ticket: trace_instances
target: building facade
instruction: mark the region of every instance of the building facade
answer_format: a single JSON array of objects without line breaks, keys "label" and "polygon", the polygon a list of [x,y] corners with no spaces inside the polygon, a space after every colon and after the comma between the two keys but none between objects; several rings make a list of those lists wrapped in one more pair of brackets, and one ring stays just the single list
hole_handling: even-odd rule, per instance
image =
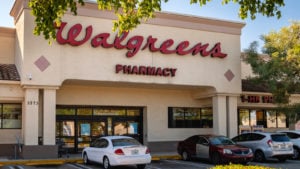
[{"label": "building facade", "polygon": [[232,137],[239,132],[239,124],[248,123],[240,120],[240,112],[252,107],[241,101],[242,91],[242,77],[240,43],[240,36],[244,23],[166,13],[157,13],[155,18],[146,23],[141,24],[137,29],[119,36],[111,31],[112,21],[115,17],[113,12],[105,11],[99,11],[96,4],[87,2],[85,6],[78,8],[78,16],[67,14],[63,17],[63,22],[57,30],[57,39],[50,44],[41,36],[34,36],[32,32],[34,28],[34,20],[27,5],[28,0],[16,0],[11,11],[11,15],[15,20],[15,28],[0,28],[0,107],[1,113],[0,126],[0,147],[2,151],[0,155],[12,155],[16,153],[23,158],[48,158],[57,157],[58,141],[63,141],[65,146],[72,152],[80,152],[84,147],[88,146],[93,139],[103,135],[129,135],[134,137],[150,147],[151,151],[175,151],[177,142],[191,135],[199,133],[209,133],[220,134]]}]

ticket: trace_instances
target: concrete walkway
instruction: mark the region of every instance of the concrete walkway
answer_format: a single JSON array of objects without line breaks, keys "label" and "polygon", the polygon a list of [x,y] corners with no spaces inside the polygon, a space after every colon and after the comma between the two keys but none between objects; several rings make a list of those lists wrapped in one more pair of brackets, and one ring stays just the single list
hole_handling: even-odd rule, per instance
[{"label": "concrete walkway", "polygon": [[[83,163],[83,161],[81,157],[81,154],[67,154],[69,155],[64,155],[60,158],[54,159],[9,159],[4,157],[0,157],[0,167],[6,165],[29,165],[27,166],[34,165],[60,165],[66,163]],[[152,159],[152,161],[156,161],[164,159],[181,159],[181,157],[176,153],[178,152],[153,152],[155,153],[151,153]]]}]

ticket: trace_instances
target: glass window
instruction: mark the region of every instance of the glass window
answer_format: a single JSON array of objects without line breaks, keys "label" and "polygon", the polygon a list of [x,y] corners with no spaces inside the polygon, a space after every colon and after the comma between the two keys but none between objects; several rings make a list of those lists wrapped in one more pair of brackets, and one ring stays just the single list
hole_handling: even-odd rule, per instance
[{"label": "glass window", "polygon": [[111,108],[107,109],[109,108],[95,108],[93,112],[95,114],[93,115],[100,116],[125,116],[126,114],[126,113],[125,109]]},{"label": "glass window", "polygon": [[64,121],[62,122],[63,126],[62,124],[63,130],[63,136],[74,136],[75,134],[75,130],[74,121]]},{"label": "glass window", "polygon": [[212,121],[213,119],[212,108],[202,108],[204,109],[198,108],[185,108],[173,107],[169,107],[168,110],[168,124],[169,128],[212,128],[213,123]]},{"label": "glass window", "polygon": [[20,129],[22,125],[21,123],[22,121],[22,108],[21,104],[2,104],[1,108],[2,112],[2,117],[1,128],[14,129]]},{"label": "glass window", "polygon": [[127,116],[140,116],[140,110],[138,109],[128,109],[127,112]]},{"label": "glass window", "polygon": [[88,116],[92,115],[92,108],[78,108],[77,111],[77,115],[81,115]]},{"label": "glass window", "polygon": [[278,127],[286,128],[287,124],[286,126],[286,115],[283,113],[278,113],[277,116],[277,121]]},{"label": "glass window", "polygon": [[73,108],[57,108],[56,111],[56,115],[75,115],[75,109]]},{"label": "glass window", "polygon": [[93,137],[98,137],[106,135],[106,131],[105,133],[106,127],[105,122],[92,122],[91,131],[93,133],[91,133]]},{"label": "glass window", "polygon": [[249,111],[248,109],[240,109],[239,112],[239,125],[249,126],[250,122]]},{"label": "glass window", "polygon": [[276,124],[276,112],[271,110],[267,110],[266,113],[267,127],[269,128],[273,127],[276,128],[277,127]]},{"label": "glass window", "polygon": [[253,126],[257,125],[257,121],[256,110],[251,110],[250,113],[250,125]]}]

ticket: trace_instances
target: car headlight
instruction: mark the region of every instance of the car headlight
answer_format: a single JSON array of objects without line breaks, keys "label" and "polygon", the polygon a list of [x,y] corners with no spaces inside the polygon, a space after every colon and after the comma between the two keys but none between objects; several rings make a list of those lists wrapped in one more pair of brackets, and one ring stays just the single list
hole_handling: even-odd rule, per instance
[{"label": "car headlight", "polygon": [[249,148],[249,154],[252,153],[252,149]]},{"label": "car headlight", "polygon": [[229,149],[223,149],[223,154],[232,154],[232,151]]}]

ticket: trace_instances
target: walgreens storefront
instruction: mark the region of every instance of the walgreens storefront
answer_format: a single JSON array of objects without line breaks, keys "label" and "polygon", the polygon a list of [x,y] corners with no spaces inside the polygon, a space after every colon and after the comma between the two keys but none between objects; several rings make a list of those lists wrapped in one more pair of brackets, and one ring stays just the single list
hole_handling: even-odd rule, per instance
[{"label": "walgreens storefront", "polygon": [[[19,128],[1,129],[0,133],[10,135],[5,141],[0,138],[0,145],[15,145],[15,134],[19,137],[23,145],[21,155],[25,158],[37,158],[52,157],[57,155],[56,140],[63,140],[70,150],[74,152],[79,152],[95,138],[105,135],[131,135],[150,147],[151,151],[175,151],[177,142],[188,136],[199,133],[212,133],[233,136],[238,133],[237,112],[237,105],[241,90],[240,38],[241,30],[244,24],[240,23],[167,13],[157,13],[155,19],[141,25],[137,29],[119,36],[111,30],[114,14],[107,11],[97,11],[97,4],[89,3],[78,9],[78,16],[66,15],[61,26],[57,30],[57,40],[50,45],[41,37],[37,37],[32,34],[34,26],[34,20],[23,0],[17,0],[12,9],[11,14],[15,19],[17,28],[13,29],[0,28],[9,31],[11,44],[6,43],[6,53],[7,60],[1,60],[3,64],[15,66],[20,79],[12,82],[8,79],[1,81],[0,89],[9,86],[12,90],[0,93],[1,103],[5,104],[14,103],[22,107],[19,120],[20,124]],[[0,40],[4,45],[5,37],[0,35]]]}]

